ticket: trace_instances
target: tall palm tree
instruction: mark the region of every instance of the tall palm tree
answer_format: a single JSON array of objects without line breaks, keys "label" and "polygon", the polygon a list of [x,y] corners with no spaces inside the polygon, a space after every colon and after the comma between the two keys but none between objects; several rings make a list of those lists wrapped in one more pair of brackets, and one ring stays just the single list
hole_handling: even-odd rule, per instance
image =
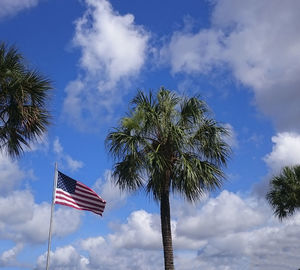
[{"label": "tall palm tree", "polygon": [[280,220],[289,216],[291,216],[295,213],[296,209],[300,209],[300,165],[289,167],[288,166],[284,167],[279,175],[275,176],[271,179],[270,186],[271,186],[270,190],[267,194],[266,197],[268,201],[274,210],[274,214],[279,217]]},{"label": "tall palm tree", "polygon": [[28,69],[24,62],[23,56],[12,46],[9,47],[2,42],[0,45],[0,149],[6,151],[10,156],[15,157],[20,155],[23,151],[24,147],[29,147],[30,142],[41,136],[46,130],[49,123],[50,115],[46,108],[49,95],[49,90],[52,89],[50,81],[41,75],[35,70]]},{"label": "tall palm tree", "polygon": [[222,169],[231,150],[224,140],[224,135],[227,135],[227,131],[208,115],[208,108],[204,102],[195,97],[189,98],[181,98],[161,87],[156,96],[151,91],[148,96],[140,91],[132,101],[132,108],[126,117],[122,118],[119,126],[109,133],[106,140],[109,151],[116,160],[113,173],[117,184],[122,190],[134,191],[145,186],[146,191],[154,197],[160,204],[161,225],[164,254],[165,270],[174,270],[172,239],[171,234],[169,192],[178,192],[190,201],[194,201],[200,198],[205,192],[220,187],[224,176]]}]

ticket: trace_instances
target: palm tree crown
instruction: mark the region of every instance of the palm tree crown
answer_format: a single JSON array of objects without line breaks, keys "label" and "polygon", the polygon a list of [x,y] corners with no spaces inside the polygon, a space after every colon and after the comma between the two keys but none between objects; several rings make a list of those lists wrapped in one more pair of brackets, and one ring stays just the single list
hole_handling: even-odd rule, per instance
[{"label": "palm tree crown", "polygon": [[274,214],[280,218],[278,219],[282,219],[292,215],[295,213],[296,209],[300,208],[300,165],[296,166],[288,167],[289,166],[284,167],[279,175],[272,178],[270,184],[271,187],[269,192],[267,193],[266,197],[268,201],[274,210]]},{"label": "palm tree crown", "polygon": [[50,115],[46,107],[46,103],[49,97],[49,90],[52,89],[50,81],[42,76],[36,70],[30,70],[25,66],[23,56],[13,47],[7,47],[3,42],[0,45],[0,149],[6,151],[12,157],[18,156],[24,151],[24,146],[29,147],[30,142],[43,134],[49,124]]},{"label": "palm tree crown", "polygon": [[222,166],[226,164],[230,149],[224,140],[227,130],[209,117],[207,105],[196,97],[188,98],[180,98],[168,90],[161,88],[155,97],[151,91],[147,97],[141,90],[132,101],[132,108],[126,117],[122,118],[120,125],[108,134],[106,141],[110,152],[117,161],[114,167],[114,174],[117,184],[122,190],[126,189],[133,191],[144,187],[148,193],[153,195],[156,200],[160,202],[161,212],[161,221],[165,261],[165,269],[174,269],[173,262],[173,254],[171,234],[169,196],[170,191],[175,191],[181,194],[190,201],[194,201],[200,198],[204,192],[220,187],[224,177]]}]

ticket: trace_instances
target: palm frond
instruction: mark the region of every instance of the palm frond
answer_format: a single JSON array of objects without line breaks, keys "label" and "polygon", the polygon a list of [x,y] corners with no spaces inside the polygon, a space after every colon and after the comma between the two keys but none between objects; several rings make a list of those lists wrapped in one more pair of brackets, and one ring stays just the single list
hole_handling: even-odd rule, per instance
[{"label": "palm frond", "polygon": [[229,146],[224,140],[224,135],[227,135],[228,133],[227,129],[217,124],[215,120],[209,119],[203,119],[198,128],[195,132],[190,141],[190,145],[192,145],[196,148],[198,153],[202,156],[202,159],[206,159],[213,163],[217,164],[218,166],[225,165],[227,160],[231,153],[231,150]]},{"label": "palm frond", "polygon": [[50,97],[49,92],[52,88],[50,80],[43,76],[34,70],[28,70],[24,63],[22,55],[13,47],[8,47],[3,42],[0,46],[0,127],[1,131],[0,138],[1,143],[0,148],[5,150],[13,157],[18,156],[23,152],[24,148],[29,146],[29,141],[35,140],[45,132],[50,123],[51,118],[50,113],[47,109],[47,105]]},{"label": "palm frond", "polygon": [[136,158],[130,155],[127,155],[124,159],[123,161],[116,163],[115,167],[114,168],[113,176],[115,180],[115,184],[118,185],[121,190],[135,191],[143,186],[143,179],[141,176],[141,165],[136,159]]},{"label": "palm frond", "polygon": [[181,126],[185,126],[186,128],[191,127],[196,123],[199,123],[206,113],[209,112],[208,108],[205,102],[202,101],[195,97],[189,99],[185,98],[181,104],[179,123]]},{"label": "palm frond", "polygon": [[175,163],[172,172],[173,172],[172,177],[172,188],[174,191],[178,191],[185,196],[188,200],[192,201],[196,201],[206,192],[215,190],[221,187],[224,176],[223,172],[215,164],[205,161],[201,161],[196,155],[189,153],[184,153]]}]

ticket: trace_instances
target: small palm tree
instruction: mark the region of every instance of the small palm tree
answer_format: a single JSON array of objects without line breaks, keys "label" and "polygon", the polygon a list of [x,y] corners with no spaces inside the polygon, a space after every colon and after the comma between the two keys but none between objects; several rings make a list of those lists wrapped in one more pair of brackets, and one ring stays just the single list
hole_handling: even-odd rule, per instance
[{"label": "small palm tree", "polygon": [[221,126],[214,120],[208,116],[208,108],[204,102],[195,97],[189,98],[180,98],[168,90],[161,88],[155,97],[151,91],[147,97],[141,90],[132,101],[132,108],[127,117],[122,118],[119,126],[107,135],[106,141],[109,151],[116,159],[113,173],[117,184],[122,190],[134,191],[145,186],[147,192],[152,195],[160,204],[161,225],[164,254],[165,270],[174,270],[172,239],[171,234],[169,193],[175,190],[190,201],[194,201],[200,198],[206,192],[220,187],[224,176],[221,167],[226,164],[230,149],[224,140],[224,135],[227,135],[227,130]]},{"label": "small palm tree", "polygon": [[289,167],[284,167],[279,175],[272,178],[270,184],[271,187],[269,192],[267,193],[266,197],[268,201],[274,210],[274,214],[279,217],[280,220],[289,216],[291,216],[295,213],[296,209],[300,208],[300,165]]},{"label": "small palm tree", "polygon": [[49,80],[42,76],[36,70],[29,70],[24,63],[22,55],[13,47],[9,47],[2,43],[0,45],[0,149],[6,151],[10,156],[15,157],[20,155],[24,151],[24,146],[29,147],[29,143],[34,140],[45,132],[48,125],[50,116],[46,106],[49,96],[49,90],[52,88]]}]

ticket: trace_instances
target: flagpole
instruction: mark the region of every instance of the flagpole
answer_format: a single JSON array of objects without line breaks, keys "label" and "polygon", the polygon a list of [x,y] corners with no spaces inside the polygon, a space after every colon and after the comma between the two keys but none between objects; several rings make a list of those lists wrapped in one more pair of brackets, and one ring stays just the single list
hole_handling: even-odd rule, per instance
[{"label": "flagpole", "polygon": [[46,270],[48,270],[49,266],[50,258],[51,240],[52,232],[53,214],[54,208],[55,194],[57,183],[57,178],[58,174],[57,169],[57,162],[55,162],[54,182],[53,187],[53,193],[51,209],[50,224],[49,230],[48,243],[47,261],[46,266]]}]

